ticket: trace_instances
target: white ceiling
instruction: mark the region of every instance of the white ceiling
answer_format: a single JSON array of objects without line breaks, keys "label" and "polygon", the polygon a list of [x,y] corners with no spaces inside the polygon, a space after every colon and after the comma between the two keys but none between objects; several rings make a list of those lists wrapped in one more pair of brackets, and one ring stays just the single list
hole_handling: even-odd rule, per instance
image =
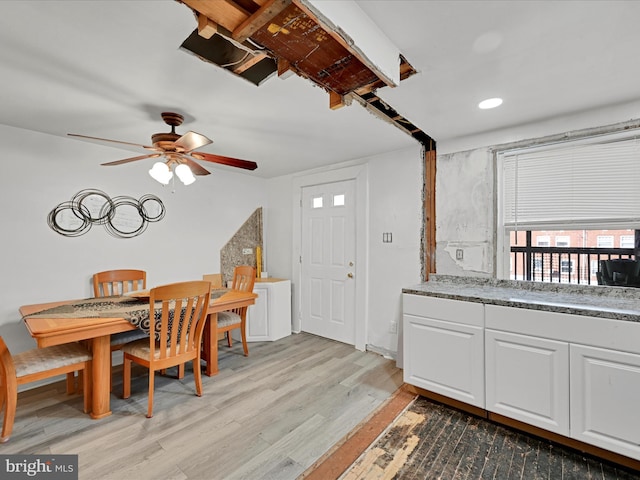
[{"label": "white ceiling", "polygon": [[[189,8],[173,0],[105,1],[4,0],[0,2],[0,123],[59,136],[74,133],[146,144],[151,134],[168,130],[158,115],[167,110],[185,114],[186,120],[178,133],[194,130],[215,140],[201,151],[256,161],[260,167],[249,175],[271,177],[417,145],[414,139],[355,104],[331,112],[327,93],[295,75],[283,80],[274,76],[258,87],[178,49],[197,24]],[[400,87],[379,89],[379,96],[438,142],[640,99],[638,48],[640,41],[640,1],[620,1],[477,1],[359,0],[360,7],[382,29],[419,73],[401,83]],[[496,96],[504,98],[503,107],[488,111],[477,110],[479,100]],[[113,149],[113,160],[131,156],[129,152]],[[223,167],[202,163],[212,170]]]}]

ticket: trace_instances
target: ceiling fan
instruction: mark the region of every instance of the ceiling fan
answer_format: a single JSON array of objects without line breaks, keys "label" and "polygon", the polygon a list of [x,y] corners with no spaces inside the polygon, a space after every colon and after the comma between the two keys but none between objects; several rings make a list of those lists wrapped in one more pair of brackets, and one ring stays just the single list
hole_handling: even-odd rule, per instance
[{"label": "ceiling fan", "polygon": [[[207,175],[211,173],[193,160],[206,161],[254,171],[258,165],[254,162],[213,154],[194,151],[213,142],[203,135],[190,131],[182,135],[176,133],[175,128],[183,123],[184,117],[180,114],[172,112],[162,112],[161,116],[164,122],[171,127],[171,132],[161,133],[156,133],[151,136],[152,145],[146,145],[69,133],[68,135],[74,137],[91,141],[105,142],[138,147],[151,152],[147,154],[100,164],[106,166],[114,166],[145,159],[163,157],[167,159],[164,163],[168,177],[166,182],[161,180],[152,174],[152,176],[162,183],[166,183],[171,176],[170,169],[175,166],[177,175],[186,183],[178,171],[179,165],[186,165],[193,175]],[[161,168],[163,163],[159,162]],[[157,163],[154,168],[158,167]]]}]

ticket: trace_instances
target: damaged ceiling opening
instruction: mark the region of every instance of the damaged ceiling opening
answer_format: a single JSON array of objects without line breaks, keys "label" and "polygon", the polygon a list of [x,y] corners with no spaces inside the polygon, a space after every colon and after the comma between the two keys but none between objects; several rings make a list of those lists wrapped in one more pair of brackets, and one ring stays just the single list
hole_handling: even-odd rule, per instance
[{"label": "damaged ceiling opening", "polygon": [[[273,76],[285,77],[295,73],[329,92],[329,108],[334,109],[349,105],[355,101],[377,116],[397,127],[421,143],[427,151],[435,149],[435,141],[376,95],[377,88],[394,87],[417,72],[401,54],[395,57],[397,72],[387,73],[366,55],[349,34],[318,10],[313,0],[227,0],[223,2],[202,0],[176,0],[190,8],[196,17],[197,27],[181,45],[182,49],[237,76],[258,86]],[[341,2],[344,8],[350,2]],[[360,16],[365,14],[358,8]]]}]

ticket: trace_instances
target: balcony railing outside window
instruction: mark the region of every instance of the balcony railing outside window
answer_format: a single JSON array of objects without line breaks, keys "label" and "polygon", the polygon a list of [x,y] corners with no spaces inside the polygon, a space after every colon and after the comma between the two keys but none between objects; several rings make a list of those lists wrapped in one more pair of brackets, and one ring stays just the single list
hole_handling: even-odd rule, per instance
[{"label": "balcony railing outside window", "polygon": [[527,241],[525,246],[510,246],[510,275],[512,280],[524,280],[542,282],[551,282],[581,284],[598,284],[597,276],[600,266],[600,260],[623,259],[636,259],[635,248],[566,247],[532,246],[530,232],[527,232]]}]

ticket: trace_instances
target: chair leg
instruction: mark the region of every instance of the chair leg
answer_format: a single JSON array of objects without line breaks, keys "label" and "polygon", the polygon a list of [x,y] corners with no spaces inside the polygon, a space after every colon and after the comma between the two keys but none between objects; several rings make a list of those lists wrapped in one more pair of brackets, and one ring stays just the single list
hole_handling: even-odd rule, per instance
[{"label": "chair leg", "polygon": [[76,381],[75,372],[68,372],[66,375],[66,391],[68,395],[74,394],[76,391]]},{"label": "chair leg", "polygon": [[178,365],[177,378],[179,379],[183,379],[185,374],[185,363]]},{"label": "chair leg", "polygon": [[246,337],[246,323],[245,319],[243,319],[241,325],[241,334],[242,342],[243,346],[244,356],[248,356],[248,347]]},{"label": "chair leg", "polygon": [[123,398],[129,398],[130,396],[131,369],[132,360],[125,355],[123,361]]},{"label": "chair leg", "polygon": [[79,370],[78,372],[76,384],[76,389],[77,387],[76,393],[83,393],[84,383],[84,370]]},{"label": "chair leg", "polygon": [[112,351],[109,355],[109,391],[112,392],[112,356],[113,352]]},{"label": "chair leg", "polygon": [[152,418],[153,412],[153,399],[154,389],[155,375],[154,377],[155,372],[154,370],[150,368],[149,371],[149,382],[148,405],[148,409],[147,418]]},{"label": "chair leg", "polygon": [[231,330],[230,330],[226,332],[227,334],[227,339],[228,347],[232,347],[232,339]]},{"label": "chair leg", "polygon": [[193,360],[194,374],[195,383],[196,389],[196,395],[200,397],[202,394],[202,376],[200,366],[200,356]]},{"label": "chair leg", "polygon": [[17,382],[14,380],[7,379],[7,385],[3,386],[3,394],[5,406],[4,413],[4,419],[2,431],[0,438],[0,443],[3,443],[9,440],[12,430],[15,418],[17,403]]}]

